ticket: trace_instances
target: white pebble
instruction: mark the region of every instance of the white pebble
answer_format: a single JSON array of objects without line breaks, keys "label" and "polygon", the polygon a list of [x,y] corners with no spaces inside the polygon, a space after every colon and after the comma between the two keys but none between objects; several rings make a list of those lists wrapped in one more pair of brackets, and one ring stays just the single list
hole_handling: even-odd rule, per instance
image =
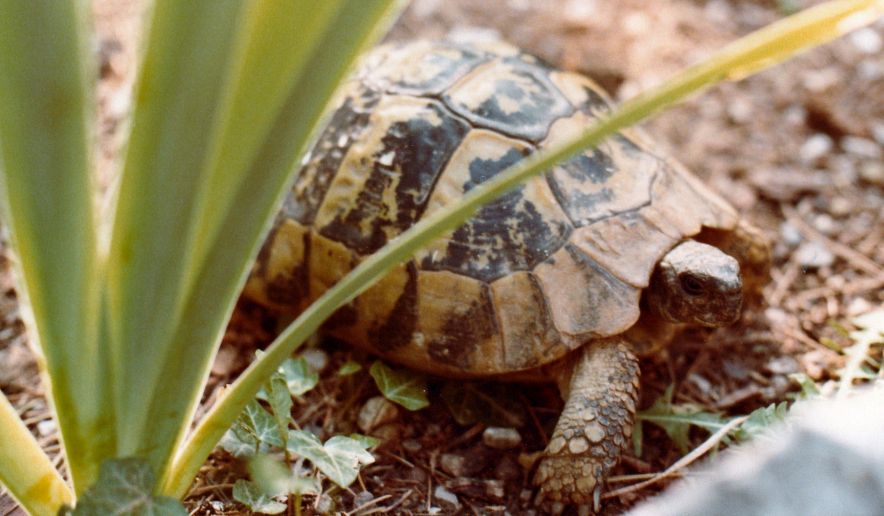
[{"label": "white pebble", "polygon": [[813,162],[831,152],[833,145],[832,139],[827,135],[821,133],[817,133],[806,140],[799,150],[799,156],[802,162],[809,163]]},{"label": "white pebble", "polygon": [[783,243],[790,247],[794,247],[801,243],[803,238],[800,232],[791,224],[787,222],[783,222],[780,227],[780,235]]},{"label": "white pebble", "polygon": [[813,219],[813,225],[817,230],[826,235],[834,235],[839,229],[838,225],[830,215],[826,214],[821,214]]},{"label": "white pebble", "polygon": [[846,136],[841,139],[841,147],[848,153],[872,159],[881,159],[882,155],[882,149],[880,145],[874,141],[864,138],[852,136]]},{"label": "white pebble", "polygon": [[456,495],[441,485],[437,485],[434,491],[434,497],[439,500],[445,501],[455,506],[455,507],[459,507],[460,505],[459,501]]},{"label": "white pebble", "polygon": [[874,138],[879,145],[884,145],[884,123],[874,123],[872,126],[872,133]]},{"label": "white pebble", "polygon": [[850,34],[849,38],[854,47],[861,52],[868,54],[875,54],[879,52],[884,44],[880,35],[874,30],[870,28],[865,28],[854,31]]},{"label": "white pebble", "polygon": [[823,268],[831,266],[834,262],[835,257],[824,245],[816,241],[808,241],[801,245],[796,252],[796,259],[801,266],[810,269],[814,269]]},{"label": "white pebble", "polygon": [[521,445],[521,437],[518,431],[514,428],[502,427],[492,427],[485,428],[483,435],[483,443],[490,448],[499,449],[511,449]]},{"label": "white pebble", "polygon": [[56,431],[57,427],[55,420],[51,419],[47,419],[40,422],[36,425],[38,434],[41,436],[46,436],[51,434]]},{"label": "white pebble", "polygon": [[318,348],[309,348],[302,352],[301,355],[312,369],[318,372],[322,372],[328,364],[328,355],[322,350]]}]

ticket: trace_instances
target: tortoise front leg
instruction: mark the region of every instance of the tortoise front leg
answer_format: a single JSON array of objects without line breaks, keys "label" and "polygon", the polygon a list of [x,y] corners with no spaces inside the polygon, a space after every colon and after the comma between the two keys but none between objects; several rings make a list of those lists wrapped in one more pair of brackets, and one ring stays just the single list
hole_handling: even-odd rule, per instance
[{"label": "tortoise front leg", "polygon": [[639,369],[638,362],[623,338],[613,338],[587,343],[559,383],[565,405],[536,473],[534,483],[540,487],[539,498],[568,504],[587,505],[592,501],[597,510],[599,496],[606,477],[618,462],[622,451],[629,443],[633,425],[639,386]]}]

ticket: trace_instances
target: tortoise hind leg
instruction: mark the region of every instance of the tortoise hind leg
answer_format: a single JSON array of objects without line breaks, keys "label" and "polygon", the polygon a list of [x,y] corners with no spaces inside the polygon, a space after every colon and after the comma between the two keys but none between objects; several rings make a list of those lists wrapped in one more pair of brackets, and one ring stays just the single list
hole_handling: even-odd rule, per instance
[{"label": "tortoise hind leg", "polygon": [[558,502],[585,506],[592,502],[596,507],[605,478],[619,461],[621,453],[630,441],[639,387],[639,369],[637,360],[623,339],[613,338],[588,343],[576,357],[569,378],[562,378],[559,384],[566,403],[536,472],[534,483],[540,487],[539,498]]}]

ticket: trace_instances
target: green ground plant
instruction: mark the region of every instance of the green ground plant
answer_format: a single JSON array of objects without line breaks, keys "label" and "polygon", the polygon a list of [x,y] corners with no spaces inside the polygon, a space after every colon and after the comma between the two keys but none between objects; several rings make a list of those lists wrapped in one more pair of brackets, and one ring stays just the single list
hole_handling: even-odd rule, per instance
[{"label": "green ground plant", "polygon": [[[0,480],[28,513],[55,514],[73,504],[75,514],[114,514],[127,507],[149,514],[184,514],[175,499],[185,495],[201,464],[242,412],[298,345],[317,330],[323,320],[420,247],[466,220],[477,208],[523,180],[708,85],[727,79],[738,79],[876,19],[884,10],[882,0],[835,0],[790,17],[739,40],[660,86],[631,100],[576,139],[527,159],[469,193],[462,201],[426,219],[368,259],[309,308],[229,387],[186,440],[185,435],[233,306],[275,211],[336,87],[361,49],[374,42],[402,3],[394,0],[191,0],[156,0],[151,2],[135,93],[132,123],[110,223],[99,221],[94,207],[93,146],[95,67],[90,50],[90,2],[83,0],[3,0],[0,9],[0,204],[13,249],[23,317],[39,361],[63,445],[70,482],[57,472],[4,397],[0,405]],[[283,420],[272,416],[263,423],[279,432]],[[264,392],[275,403],[281,385]],[[327,449],[330,443],[309,442],[307,447]],[[291,431],[276,437],[293,442]]]}]

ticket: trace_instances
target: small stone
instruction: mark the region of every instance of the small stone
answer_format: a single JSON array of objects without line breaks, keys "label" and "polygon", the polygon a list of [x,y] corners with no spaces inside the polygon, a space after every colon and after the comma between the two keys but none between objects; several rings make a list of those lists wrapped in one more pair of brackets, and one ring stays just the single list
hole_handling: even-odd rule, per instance
[{"label": "small stone", "polygon": [[485,445],[491,448],[503,450],[510,449],[517,447],[521,444],[522,439],[518,431],[514,428],[502,427],[492,427],[485,428],[482,438]]},{"label": "small stone", "polygon": [[353,503],[355,507],[359,507],[364,505],[370,502],[374,499],[374,495],[368,491],[362,491],[355,496]]},{"label": "small stone", "polygon": [[314,507],[316,511],[320,514],[327,514],[332,513],[335,505],[333,499],[327,494],[323,492],[314,503]]},{"label": "small stone", "polygon": [[800,246],[796,252],[796,259],[801,266],[808,269],[817,269],[831,266],[834,262],[835,256],[824,245],[816,241],[807,241]]},{"label": "small stone", "polygon": [[859,169],[859,175],[861,179],[869,183],[879,186],[884,187],[884,163],[877,161],[865,161],[860,164]]},{"label": "small stone", "polygon": [[833,66],[828,68],[807,70],[802,73],[802,83],[804,88],[812,92],[822,92],[840,82],[842,74],[839,68]]},{"label": "small stone", "polygon": [[37,431],[40,436],[47,436],[57,431],[57,425],[54,419],[47,419],[42,421],[36,424]]},{"label": "small stone", "polygon": [[833,198],[829,204],[829,212],[833,215],[841,217],[851,214],[854,207],[854,203],[845,197],[838,196],[838,197]]},{"label": "small stone", "polygon": [[502,501],[505,497],[505,488],[503,482],[499,480],[486,480],[482,483],[484,483],[486,496],[496,501]]},{"label": "small stone", "polygon": [[877,122],[873,124],[871,130],[873,136],[876,142],[880,145],[884,145],[884,122]]},{"label": "small stone", "polygon": [[855,317],[872,311],[872,306],[870,302],[864,298],[859,297],[854,299],[849,303],[847,307],[846,312],[849,317]]},{"label": "small stone", "polygon": [[746,98],[736,97],[727,106],[728,115],[733,122],[738,123],[745,123],[751,120],[753,113],[753,105]]},{"label": "small stone", "polygon": [[382,425],[395,421],[398,417],[399,413],[397,407],[391,402],[382,396],[375,396],[366,401],[359,413],[357,421],[357,425],[362,431],[367,433]]},{"label": "small stone", "polygon": [[787,355],[783,356],[774,358],[767,363],[764,367],[770,373],[778,375],[786,375],[796,373],[801,369],[797,361],[794,357]]},{"label": "small stone", "polygon": [[815,217],[813,221],[813,225],[817,230],[826,235],[832,235],[838,232],[840,228],[838,225],[830,215],[824,213]]},{"label": "small stone", "polygon": [[446,502],[456,507],[460,507],[459,501],[456,495],[441,485],[437,485],[434,491],[434,497],[438,500]]},{"label": "small stone", "polygon": [[418,441],[414,439],[407,439],[402,442],[402,446],[407,452],[414,453],[419,452],[422,448],[422,444]]},{"label": "small stone", "polygon": [[833,141],[827,134],[817,133],[806,140],[799,150],[799,157],[802,162],[807,163],[812,163],[831,152],[833,148]]},{"label": "small stone", "polygon": [[318,372],[322,372],[328,364],[328,356],[322,349],[316,348],[309,348],[302,352],[301,355],[312,369]]},{"label": "small stone", "polygon": [[882,158],[882,149],[880,145],[874,141],[864,138],[853,136],[845,136],[840,142],[842,149],[846,152],[861,157],[876,160]]},{"label": "small stone", "polygon": [[867,54],[876,54],[881,51],[882,47],[884,44],[880,35],[872,28],[866,27],[852,32],[849,36],[849,40],[858,51]]},{"label": "small stone", "polygon": [[464,456],[451,453],[447,453],[440,456],[440,466],[442,470],[451,475],[457,477],[467,476],[468,473],[467,460]]},{"label": "small stone", "polygon": [[737,380],[746,380],[749,376],[749,371],[742,363],[727,359],[723,360],[723,369],[726,375],[731,378]]},{"label": "small stone", "polygon": [[790,247],[796,247],[802,242],[803,238],[799,230],[794,226],[788,222],[783,222],[780,226],[780,235],[783,243]]}]

